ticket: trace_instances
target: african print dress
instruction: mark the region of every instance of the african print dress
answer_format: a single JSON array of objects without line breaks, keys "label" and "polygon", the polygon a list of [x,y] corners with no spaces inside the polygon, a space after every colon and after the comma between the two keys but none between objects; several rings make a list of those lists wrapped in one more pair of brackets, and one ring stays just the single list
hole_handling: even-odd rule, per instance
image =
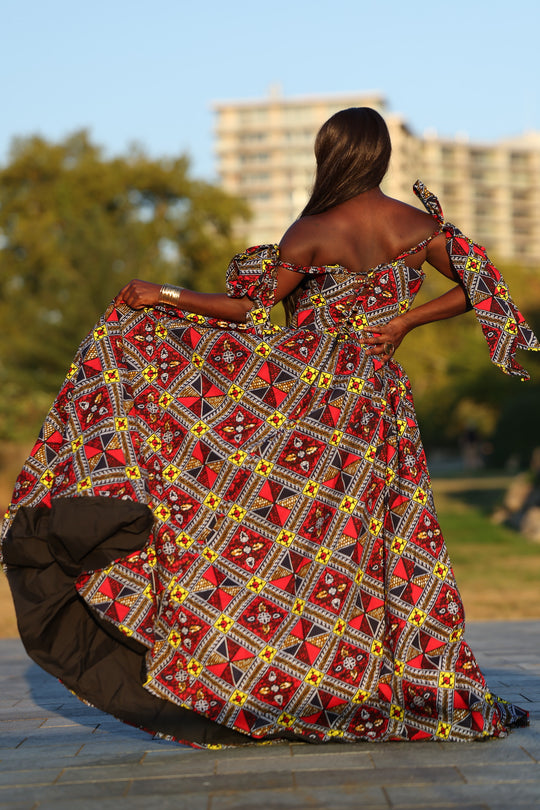
[{"label": "african print dress", "polygon": [[[505,734],[508,726],[526,722],[526,713],[491,695],[464,636],[463,609],[433,503],[430,481],[407,377],[395,360],[384,365],[364,352],[360,335],[409,309],[424,275],[407,265],[407,256],[426,243],[361,276],[339,266],[287,267],[303,275],[292,325],[281,329],[268,320],[280,261],[277,246],[254,247],[233,258],[226,277],[229,296],[250,296],[256,303],[248,324],[230,324],[160,306],[138,312],[113,304],[82,344],[18,481],[4,527],[3,557],[15,601],[22,638],[31,657],[88,702],[128,722],[196,746],[215,746],[275,739],[311,741],[464,740]],[[415,188],[433,215],[486,336],[493,361],[509,373],[526,376],[514,357],[515,349],[540,347],[485,252],[444,221],[437,202],[420,183]]]}]

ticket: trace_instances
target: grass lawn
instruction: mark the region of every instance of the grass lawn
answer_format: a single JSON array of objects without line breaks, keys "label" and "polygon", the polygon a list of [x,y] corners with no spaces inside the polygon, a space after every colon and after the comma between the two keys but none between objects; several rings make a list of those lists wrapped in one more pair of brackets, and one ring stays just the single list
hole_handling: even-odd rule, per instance
[{"label": "grass lawn", "polygon": [[489,516],[493,508],[502,496],[510,479],[498,476],[466,479],[435,479],[433,485],[439,519],[448,547],[457,582],[464,602],[467,620],[540,618],[540,544],[529,541],[516,532],[492,523]]}]

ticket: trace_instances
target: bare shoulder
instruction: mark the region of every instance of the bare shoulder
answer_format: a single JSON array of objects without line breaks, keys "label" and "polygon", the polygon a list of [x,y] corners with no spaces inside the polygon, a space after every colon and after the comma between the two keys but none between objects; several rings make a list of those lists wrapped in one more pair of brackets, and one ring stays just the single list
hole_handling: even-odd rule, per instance
[{"label": "bare shoulder", "polygon": [[316,250],[319,232],[318,221],[319,217],[316,215],[303,217],[292,224],[285,233],[279,244],[281,257],[284,261],[302,266],[311,266]]},{"label": "bare shoulder", "polygon": [[393,225],[396,236],[418,242],[434,233],[437,229],[437,223],[431,215],[410,204],[390,198],[388,198],[388,210],[389,218]]}]

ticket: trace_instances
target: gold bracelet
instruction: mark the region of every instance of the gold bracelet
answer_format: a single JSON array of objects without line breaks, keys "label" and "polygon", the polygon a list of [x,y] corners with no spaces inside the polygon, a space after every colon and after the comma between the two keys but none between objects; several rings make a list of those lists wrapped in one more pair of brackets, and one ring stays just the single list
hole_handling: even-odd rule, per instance
[{"label": "gold bracelet", "polygon": [[172,286],[172,285],[165,284],[160,287],[159,302],[164,303],[175,307],[179,307],[181,294],[184,288]]}]

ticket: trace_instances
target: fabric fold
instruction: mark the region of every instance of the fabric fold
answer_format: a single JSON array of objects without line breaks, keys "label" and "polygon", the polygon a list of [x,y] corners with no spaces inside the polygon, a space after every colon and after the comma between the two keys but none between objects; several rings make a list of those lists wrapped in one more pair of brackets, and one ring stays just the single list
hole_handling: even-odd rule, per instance
[{"label": "fabric fold", "polygon": [[3,543],[4,562],[15,605],[21,638],[30,658],[88,703],[130,724],[142,727],[149,731],[200,744],[245,744],[250,741],[243,735],[216,724],[206,718],[150,694],[143,688],[146,648],[121,633],[112,623],[101,621],[79,596],[73,579],[84,570],[106,565],[136,549],[142,548],[147,541],[152,522],[151,511],[143,504],[99,497],[53,499],[51,507],[23,507],[19,509]]}]

